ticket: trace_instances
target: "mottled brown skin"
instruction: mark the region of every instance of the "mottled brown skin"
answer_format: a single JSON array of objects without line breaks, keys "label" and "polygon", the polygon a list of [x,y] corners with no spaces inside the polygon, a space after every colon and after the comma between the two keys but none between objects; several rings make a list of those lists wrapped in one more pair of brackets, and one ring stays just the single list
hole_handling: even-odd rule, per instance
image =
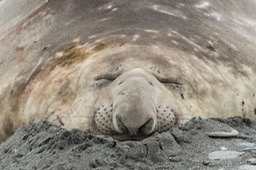
[{"label": "mottled brown skin", "polygon": [[[250,24],[250,17],[238,10],[235,17],[226,12],[223,5],[215,1],[207,1],[208,3],[170,1],[165,4],[161,2],[148,2],[136,1],[129,5],[118,1],[106,3],[95,1],[88,3],[78,0],[76,1],[58,1],[40,2],[39,8],[34,9],[38,4],[31,3],[31,11],[11,20],[10,24],[23,17],[23,20],[13,25],[0,21],[5,29],[0,30],[0,51],[1,55],[0,70],[0,110],[0,141],[4,141],[8,137],[19,127],[25,124],[46,120],[56,125],[67,129],[78,128],[91,133],[110,135],[119,139],[141,139],[154,133],[164,131],[195,116],[224,118],[232,116],[241,116],[255,120],[256,96],[256,71],[254,39],[248,39],[247,32],[253,28]],[[237,10],[237,6],[230,5],[229,10]],[[241,33],[235,28],[244,28]],[[235,22],[240,17],[245,20]],[[214,17],[209,20],[205,17]]]}]

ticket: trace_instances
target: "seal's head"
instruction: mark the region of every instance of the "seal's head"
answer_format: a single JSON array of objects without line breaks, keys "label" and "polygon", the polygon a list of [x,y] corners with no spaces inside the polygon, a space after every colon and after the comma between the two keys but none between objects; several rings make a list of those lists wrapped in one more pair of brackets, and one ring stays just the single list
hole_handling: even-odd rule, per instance
[{"label": "seal's head", "polygon": [[102,133],[107,134],[120,134],[124,136],[136,137],[137,136],[146,136],[158,131],[164,131],[173,126],[176,122],[176,103],[172,100],[170,92],[162,85],[152,73],[140,68],[135,68],[133,69],[127,70],[123,73],[119,75],[104,75],[96,78],[97,81],[104,81],[110,83],[105,89],[101,96],[97,101],[95,105],[95,113],[94,118],[97,129]]}]

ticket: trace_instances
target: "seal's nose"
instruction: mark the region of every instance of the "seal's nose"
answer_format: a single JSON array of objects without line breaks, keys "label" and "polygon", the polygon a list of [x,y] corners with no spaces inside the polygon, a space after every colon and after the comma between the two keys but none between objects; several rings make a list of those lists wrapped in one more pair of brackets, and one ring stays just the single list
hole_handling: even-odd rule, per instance
[{"label": "seal's nose", "polygon": [[158,94],[158,89],[153,86],[151,82],[152,78],[150,74],[140,69],[134,69],[124,74],[121,80],[124,80],[123,83],[116,85],[115,92],[113,104],[113,123],[115,131],[121,134],[125,134],[128,136],[145,136],[149,135],[155,131],[157,123],[156,102],[157,102],[156,98]]},{"label": "seal's nose", "polygon": [[127,134],[133,136],[141,135],[145,136],[151,134],[154,128],[154,119],[150,117],[149,118],[145,118],[139,121],[139,124],[138,122],[134,123],[135,122],[130,122],[131,118],[128,118],[122,115],[119,115],[117,114],[115,119],[117,127],[122,134]]}]

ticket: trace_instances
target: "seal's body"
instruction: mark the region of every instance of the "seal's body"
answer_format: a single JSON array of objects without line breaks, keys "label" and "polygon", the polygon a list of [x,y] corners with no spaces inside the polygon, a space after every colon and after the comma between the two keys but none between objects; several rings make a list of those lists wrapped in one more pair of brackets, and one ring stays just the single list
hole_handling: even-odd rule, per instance
[{"label": "seal's body", "polygon": [[[233,116],[241,116],[255,120],[256,108],[256,83],[255,32],[253,16],[250,10],[244,12],[244,3],[230,1],[226,2],[204,1],[199,3],[192,1],[187,2],[175,1],[166,2],[142,1],[132,1],[126,2],[114,1],[104,2],[75,0],[77,1],[65,1],[33,2],[24,8],[28,13],[18,12],[10,16],[11,20],[1,20],[0,38],[1,66],[0,86],[1,92],[0,137],[2,141],[14,132],[21,125],[36,121],[47,120],[54,124],[68,129],[75,128],[80,128],[88,132],[111,135],[123,139],[144,137],[156,132],[164,131],[195,116],[223,118]],[[0,8],[11,6],[12,1],[3,1]],[[254,2],[249,1],[245,4],[253,6]]]}]

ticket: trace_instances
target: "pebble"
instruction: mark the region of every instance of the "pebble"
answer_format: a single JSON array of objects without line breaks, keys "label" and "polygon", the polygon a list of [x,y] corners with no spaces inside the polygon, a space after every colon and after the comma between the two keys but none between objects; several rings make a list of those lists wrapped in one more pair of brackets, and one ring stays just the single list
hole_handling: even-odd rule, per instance
[{"label": "pebble", "polygon": [[256,147],[256,143],[245,142],[241,142],[243,143],[240,143],[240,146],[252,147],[250,148],[255,147]]},{"label": "pebble", "polygon": [[172,162],[181,162],[182,160],[182,158],[180,157],[169,157],[169,160]]},{"label": "pebble", "polygon": [[[250,165],[256,165],[256,158],[252,158],[248,160],[248,163],[252,164]],[[256,167],[256,166],[255,166],[255,167]]]},{"label": "pebble", "polygon": [[250,165],[244,165],[240,166],[238,170],[256,170],[256,166]]},{"label": "pebble", "polygon": [[247,142],[243,142],[239,144],[241,145],[239,146],[246,147],[241,150],[243,151],[249,151],[256,150],[256,143]]},{"label": "pebble", "polygon": [[241,150],[243,151],[249,151],[256,150],[256,147],[252,147],[254,148],[245,148]]},{"label": "pebble", "polygon": [[237,130],[233,129],[229,132],[222,131],[212,132],[206,132],[206,136],[207,135],[210,137],[216,137],[225,138],[232,137],[236,137],[240,134],[239,133]]},{"label": "pebble", "polygon": [[244,154],[245,152],[229,151],[216,151],[209,153],[208,158],[212,160],[216,160],[216,159],[220,160],[229,159],[234,159]]},{"label": "pebble", "polygon": [[226,147],[221,147],[219,148],[223,151],[228,150]]}]

